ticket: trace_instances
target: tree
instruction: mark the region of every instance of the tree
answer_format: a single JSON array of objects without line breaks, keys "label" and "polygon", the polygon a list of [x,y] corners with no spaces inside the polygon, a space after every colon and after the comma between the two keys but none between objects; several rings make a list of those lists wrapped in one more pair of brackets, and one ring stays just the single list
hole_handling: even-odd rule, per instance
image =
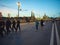
[{"label": "tree", "polygon": [[31,20],[34,21],[35,21],[35,15],[33,11],[31,11]]}]

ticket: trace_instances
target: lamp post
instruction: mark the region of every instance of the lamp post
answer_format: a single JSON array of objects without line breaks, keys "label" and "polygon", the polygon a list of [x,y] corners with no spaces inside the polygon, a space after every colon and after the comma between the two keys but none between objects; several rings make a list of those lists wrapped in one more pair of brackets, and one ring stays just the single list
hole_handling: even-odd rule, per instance
[{"label": "lamp post", "polygon": [[[17,22],[21,22],[19,21],[19,17],[20,5],[21,5],[20,2],[17,2],[18,10],[18,17]],[[18,27],[20,31],[20,23],[18,26]]]},{"label": "lamp post", "polygon": [[20,2],[17,2],[18,10],[18,16],[19,18],[19,14],[20,6]]}]

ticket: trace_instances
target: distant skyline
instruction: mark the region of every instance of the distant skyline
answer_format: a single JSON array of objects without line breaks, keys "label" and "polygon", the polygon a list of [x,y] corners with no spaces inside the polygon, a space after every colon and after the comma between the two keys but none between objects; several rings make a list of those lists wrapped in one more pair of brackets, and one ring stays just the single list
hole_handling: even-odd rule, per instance
[{"label": "distant skyline", "polygon": [[20,8],[24,11],[20,11],[20,15],[18,15],[22,17],[23,16],[31,16],[31,11],[33,11],[34,12],[36,17],[42,17],[44,14],[45,12],[47,16],[52,17],[59,17],[60,15],[60,0],[0,0],[0,12],[2,12],[3,16],[7,17],[9,12],[12,17],[17,16],[17,10],[18,12],[17,8],[18,8],[16,3],[19,2],[21,3],[21,7]]}]

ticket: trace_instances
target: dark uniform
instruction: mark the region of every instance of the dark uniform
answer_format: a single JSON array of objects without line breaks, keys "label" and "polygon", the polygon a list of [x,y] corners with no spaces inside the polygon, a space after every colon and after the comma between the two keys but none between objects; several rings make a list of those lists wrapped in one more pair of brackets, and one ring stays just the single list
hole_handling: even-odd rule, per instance
[{"label": "dark uniform", "polygon": [[8,34],[10,31],[11,26],[11,22],[8,18],[6,21],[6,28]]},{"label": "dark uniform", "polygon": [[41,20],[41,26],[44,26],[43,23],[45,21]]},{"label": "dark uniform", "polygon": [[3,36],[3,30],[5,32],[4,26],[5,28],[5,22],[2,20],[0,20],[0,35]]},{"label": "dark uniform", "polygon": [[17,20],[17,31],[19,27],[19,31],[20,29],[20,22],[21,21]]},{"label": "dark uniform", "polygon": [[12,31],[14,31],[14,28],[16,31],[16,26],[15,28],[16,25],[15,19],[14,21],[13,19],[12,26]]}]

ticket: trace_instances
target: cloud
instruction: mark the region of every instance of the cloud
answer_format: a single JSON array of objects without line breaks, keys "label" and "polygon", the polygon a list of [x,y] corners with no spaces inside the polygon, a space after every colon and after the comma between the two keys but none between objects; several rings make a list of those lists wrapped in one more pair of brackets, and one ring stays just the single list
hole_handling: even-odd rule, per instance
[{"label": "cloud", "polygon": [[[10,13],[10,16],[13,17],[17,16],[18,14],[18,10],[9,8],[3,7],[1,9],[0,7],[0,12],[2,12],[3,16],[6,17],[8,16],[8,13]],[[25,16],[31,16],[30,13],[32,12],[24,10],[19,12],[21,14],[18,16],[22,17]]]},{"label": "cloud", "polygon": [[10,13],[12,17],[13,16],[16,16],[17,12],[17,10],[16,9],[12,9],[4,7],[2,7],[1,9],[0,7],[0,12],[2,12],[3,16],[6,16],[7,18],[7,14]]}]

